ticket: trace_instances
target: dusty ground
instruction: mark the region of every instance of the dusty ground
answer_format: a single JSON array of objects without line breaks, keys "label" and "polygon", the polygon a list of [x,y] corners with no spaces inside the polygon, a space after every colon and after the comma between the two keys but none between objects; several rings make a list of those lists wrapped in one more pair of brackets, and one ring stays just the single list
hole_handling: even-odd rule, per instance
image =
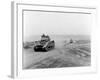
[{"label": "dusty ground", "polygon": [[32,48],[28,49],[23,49],[23,69],[28,69],[43,68],[52,68],[67,67],[73,67],[86,66],[90,66],[91,62],[91,54],[90,45],[90,41],[86,40],[79,40],[75,42],[71,44],[70,44],[65,41],[63,41],[57,42],[56,40],[56,44],[55,49],[52,50],[47,52],[34,52],[34,50]]}]

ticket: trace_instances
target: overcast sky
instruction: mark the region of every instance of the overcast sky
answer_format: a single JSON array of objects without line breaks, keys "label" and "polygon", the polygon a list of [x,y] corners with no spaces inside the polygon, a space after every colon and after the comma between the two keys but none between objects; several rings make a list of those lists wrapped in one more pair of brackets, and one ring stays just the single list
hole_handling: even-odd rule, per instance
[{"label": "overcast sky", "polygon": [[73,35],[71,34],[78,35],[90,35],[91,23],[91,14],[84,14],[68,13],[60,13],[48,12],[28,11],[24,11],[24,37],[28,37],[34,35],[41,35],[42,33],[56,35],[54,34],[60,35],[64,35],[62,34],[69,35]]}]

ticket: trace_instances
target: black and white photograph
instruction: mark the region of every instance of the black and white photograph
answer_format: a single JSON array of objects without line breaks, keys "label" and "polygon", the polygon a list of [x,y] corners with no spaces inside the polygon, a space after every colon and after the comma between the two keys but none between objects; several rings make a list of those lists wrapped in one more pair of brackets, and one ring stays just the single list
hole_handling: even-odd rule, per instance
[{"label": "black and white photograph", "polygon": [[23,43],[22,41],[23,47],[22,52],[23,58],[22,58],[23,63],[22,68],[25,69],[39,69],[56,68],[63,68],[76,67],[80,67],[91,66],[91,24],[92,20],[91,17],[91,13],[83,12],[72,12],[54,11],[36,10],[24,10],[23,13]]}]

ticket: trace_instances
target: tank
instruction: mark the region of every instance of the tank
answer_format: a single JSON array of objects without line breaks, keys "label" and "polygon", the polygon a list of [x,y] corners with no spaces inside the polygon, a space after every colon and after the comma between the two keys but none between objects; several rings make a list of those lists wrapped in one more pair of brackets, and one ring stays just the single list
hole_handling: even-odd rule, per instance
[{"label": "tank", "polygon": [[55,48],[55,41],[54,40],[50,40],[50,37],[48,35],[44,35],[44,33],[41,37],[41,40],[37,41],[34,42],[36,43],[34,47],[34,51],[47,51],[51,50]]}]

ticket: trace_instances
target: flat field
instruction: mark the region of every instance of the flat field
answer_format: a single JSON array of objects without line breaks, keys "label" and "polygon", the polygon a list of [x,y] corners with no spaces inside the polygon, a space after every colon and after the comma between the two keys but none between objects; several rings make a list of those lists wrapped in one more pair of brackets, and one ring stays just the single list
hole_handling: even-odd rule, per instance
[{"label": "flat field", "polygon": [[[91,47],[90,36],[84,36],[80,35],[76,36],[70,36],[72,35],[68,36],[65,35],[61,36],[63,35],[58,36],[54,35],[56,36],[50,36],[53,41],[54,39],[55,43],[55,47],[54,49],[47,52],[35,52],[32,47],[27,49],[23,48],[23,69],[30,69],[45,68],[54,68],[69,67],[79,67],[90,66],[91,64]],[[37,36],[31,36],[33,37],[29,38],[23,42],[25,43],[26,41],[29,42],[35,41],[39,39],[40,38],[38,35],[36,39],[35,37]],[[69,43],[70,39],[74,40],[73,41],[73,43]],[[33,46],[34,48],[34,45]]]}]

